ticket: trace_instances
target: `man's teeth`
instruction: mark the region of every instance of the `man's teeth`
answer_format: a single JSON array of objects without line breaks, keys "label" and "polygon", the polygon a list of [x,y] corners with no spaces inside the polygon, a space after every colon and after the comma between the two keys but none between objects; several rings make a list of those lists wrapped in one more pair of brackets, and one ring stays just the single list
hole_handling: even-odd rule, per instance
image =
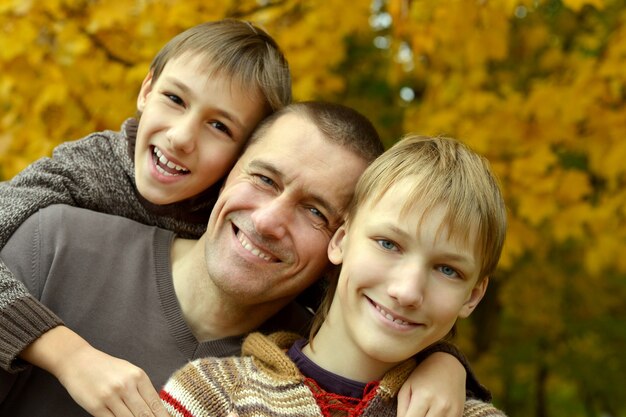
[{"label": "man's teeth", "polygon": [[[156,147],[154,147],[153,152],[156,156],[159,162],[164,165],[171,169],[175,170],[182,174],[190,171],[187,169],[168,160],[162,152]],[[172,173],[165,170],[157,164],[156,166],[159,171],[160,172],[165,175],[176,175]]]},{"label": "man's teeth", "polygon": [[238,239],[244,248],[254,255],[258,257],[267,261],[269,261],[272,259],[271,256],[261,251],[257,248],[253,246],[250,242],[246,240],[244,235],[243,235],[240,230],[237,235]]},{"label": "man's teeth", "polygon": [[376,305],[376,309],[387,319],[395,323],[406,325],[409,325],[410,323],[397,318],[395,318],[389,313],[380,307],[381,306]]}]

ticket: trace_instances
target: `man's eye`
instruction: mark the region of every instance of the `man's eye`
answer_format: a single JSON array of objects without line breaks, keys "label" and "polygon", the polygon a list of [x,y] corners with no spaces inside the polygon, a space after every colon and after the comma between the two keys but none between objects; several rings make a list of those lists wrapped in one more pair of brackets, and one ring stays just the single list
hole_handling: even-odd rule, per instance
[{"label": "man's eye", "polygon": [[325,222],[327,222],[327,218],[326,217],[321,211],[314,207],[309,208],[309,210],[315,217],[320,219],[324,221]]},{"label": "man's eye", "polygon": [[377,242],[382,248],[391,251],[397,251],[398,249],[397,245],[391,241],[386,239],[378,239]]},{"label": "man's eye", "polygon": [[178,105],[184,105],[184,101],[178,96],[174,94],[165,94],[168,99],[174,103]]},{"label": "man's eye", "polygon": [[224,132],[225,133],[230,137],[232,137],[232,134],[230,130],[226,125],[221,122],[217,121],[213,121],[209,123],[211,124],[210,125],[219,130]]},{"label": "man's eye", "polygon": [[263,175],[257,175],[257,178],[263,183],[269,186],[274,186],[274,181],[268,177]]}]

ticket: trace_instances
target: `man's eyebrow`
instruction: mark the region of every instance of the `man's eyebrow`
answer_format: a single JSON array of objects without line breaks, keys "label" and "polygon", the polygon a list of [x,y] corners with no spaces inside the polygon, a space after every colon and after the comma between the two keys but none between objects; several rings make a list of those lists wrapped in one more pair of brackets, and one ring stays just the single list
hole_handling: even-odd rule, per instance
[{"label": "man's eyebrow", "polygon": [[[327,219],[329,222],[334,224],[340,220],[340,212],[326,199],[319,194],[311,193],[308,197],[314,204],[320,206],[327,214]],[[265,170],[281,178],[283,182],[289,183],[290,179],[285,177],[282,171],[272,163],[268,161],[254,160],[250,162],[249,166],[253,168]]]},{"label": "man's eyebrow", "polygon": [[[243,130],[244,128],[243,123],[239,120],[235,114],[226,111],[220,108],[213,109],[218,112],[219,115],[230,121],[238,127],[236,128]],[[193,89],[189,88],[186,84],[175,78],[166,76],[165,80],[172,84],[181,90],[186,94],[191,95],[196,95]]]}]

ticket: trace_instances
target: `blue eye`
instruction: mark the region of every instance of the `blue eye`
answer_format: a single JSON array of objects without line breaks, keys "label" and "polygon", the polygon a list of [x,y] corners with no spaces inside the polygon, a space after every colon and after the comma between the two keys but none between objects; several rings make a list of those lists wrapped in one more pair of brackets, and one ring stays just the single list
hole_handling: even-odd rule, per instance
[{"label": "blue eye", "polygon": [[459,276],[458,272],[453,268],[449,266],[445,265],[443,265],[439,267],[439,269],[444,275],[452,277],[453,276]]},{"label": "blue eye", "polygon": [[324,224],[322,225],[326,225],[329,223],[327,217],[318,209],[314,207],[307,207],[308,212],[312,215],[315,221],[316,222],[320,221]]},{"label": "blue eye", "polygon": [[386,239],[378,239],[377,242],[382,248],[391,251],[397,251],[398,249],[397,245],[391,241]]},{"label": "blue eye", "polygon": [[315,216],[321,218],[325,218],[325,217],[320,210],[316,209],[318,208],[312,207],[308,210]]},{"label": "blue eye", "polygon": [[263,175],[258,175],[259,180],[265,184],[270,186],[274,186],[274,181],[268,177]]}]

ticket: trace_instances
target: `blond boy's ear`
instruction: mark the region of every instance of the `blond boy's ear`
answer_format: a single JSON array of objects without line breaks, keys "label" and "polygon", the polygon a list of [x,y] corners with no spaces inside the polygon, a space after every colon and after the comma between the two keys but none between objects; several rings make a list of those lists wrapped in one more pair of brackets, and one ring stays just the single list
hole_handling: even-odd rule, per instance
[{"label": "blond boy's ear", "polygon": [[486,291],[488,284],[489,278],[485,277],[473,288],[467,300],[463,305],[459,314],[459,317],[464,318],[468,317],[473,311],[479,303],[483,297]]},{"label": "blond boy's ear", "polygon": [[331,239],[328,246],[328,257],[331,262],[336,265],[340,265],[343,261],[343,246],[346,239],[346,232],[345,225],[341,225],[337,230]]},{"label": "blond boy's ear", "polygon": [[148,96],[152,90],[152,71],[150,71],[143,80],[140,91],[137,98],[137,109],[140,113],[144,110],[146,102]]}]

